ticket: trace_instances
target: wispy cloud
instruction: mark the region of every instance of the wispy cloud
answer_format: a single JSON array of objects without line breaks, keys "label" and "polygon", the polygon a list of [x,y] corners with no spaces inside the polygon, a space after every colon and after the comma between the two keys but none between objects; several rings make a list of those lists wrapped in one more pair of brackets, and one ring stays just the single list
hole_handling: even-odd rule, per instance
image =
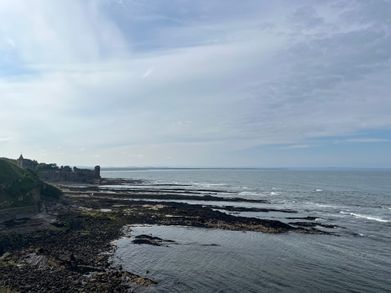
[{"label": "wispy cloud", "polygon": [[0,142],[8,142],[12,140],[12,137],[0,137]]},{"label": "wispy cloud", "polygon": [[[266,145],[283,145],[285,151],[310,148],[312,139],[340,136],[342,141],[359,142],[360,138],[351,139],[357,132],[391,128],[391,105],[389,77],[391,73],[391,16],[390,3],[386,1],[308,1],[305,5],[300,1],[190,1],[54,1],[44,0],[29,2],[16,0],[0,3],[0,137],[15,137],[0,150],[5,154],[14,155],[22,150],[36,156],[43,147],[48,150],[43,159],[89,164],[97,154],[111,164],[165,164],[164,158],[170,157],[170,163],[198,163],[216,165],[230,161],[240,165],[240,158],[233,159],[232,152]],[[124,162],[117,155],[119,151],[141,154]],[[68,151],[60,155],[49,150],[59,145]],[[86,151],[81,155],[76,154],[82,145]],[[376,142],[366,137],[360,142]]]},{"label": "wispy cloud", "polygon": [[391,140],[390,139],[380,138],[361,137],[360,137],[358,138],[350,138],[336,141],[336,143],[378,143],[391,142]]},{"label": "wispy cloud", "polygon": [[281,147],[283,149],[304,149],[312,147],[310,146],[312,145],[304,144],[295,144],[293,145],[289,145]]}]

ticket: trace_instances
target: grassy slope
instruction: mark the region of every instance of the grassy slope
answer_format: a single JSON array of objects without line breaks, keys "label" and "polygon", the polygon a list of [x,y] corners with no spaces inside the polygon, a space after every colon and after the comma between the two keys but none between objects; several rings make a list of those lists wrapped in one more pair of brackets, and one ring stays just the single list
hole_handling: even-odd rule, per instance
[{"label": "grassy slope", "polygon": [[[41,199],[45,200],[56,199],[60,197],[61,193],[58,189],[41,181],[36,174],[30,171],[19,168],[12,160],[0,158],[0,209],[7,208],[34,205]],[[41,198],[34,197],[34,192],[39,194]]]}]

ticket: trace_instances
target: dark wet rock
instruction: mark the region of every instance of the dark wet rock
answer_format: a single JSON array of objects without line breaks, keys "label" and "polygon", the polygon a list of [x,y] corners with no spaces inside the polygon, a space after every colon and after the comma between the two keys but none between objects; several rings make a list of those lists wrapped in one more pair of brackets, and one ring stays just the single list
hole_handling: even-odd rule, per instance
[{"label": "dark wet rock", "polygon": [[[147,200],[136,200],[126,201],[116,198],[116,194],[111,194],[111,197],[94,198],[94,199],[83,197],[68,197],[76,205],[83,206],[90,209],[113,209],[113,214],[117,214],[128,224],[150,224],[173,225],[191,226],[198,227],[224,229],[238,231],[253,231],[269,233],[279,233],[291,231],[296,231],[305,233],[305,227],[301,227],[300,231],[295,227],[289,225],[277,220],[270,220],[237,216],[231,215],[213,208],[218,206],[212,206],[197,204],[191,204],[167,201],[163,202]],[[309,233],[315,233],[317,229],[313,228]]]},{"label": "dark wet rock", "polygon": [[21,218],[19,219],[14,219],[5,221],[2,223],[5,227],[10,228],[8,227],[13,227],[24,224],[31,218]]},{"label": "dark wet rock", "polygon": [[132,242],[132,243],[137,244],[145,244],[157,246],[161,246],[163,241],[161,238],[149,236],[147,235],[139,235],[138,234]]},{"label": "dark wet rock", "polygon": [[[0,233],[0,248],[7,251],[0,261],[0,287],[9,288],[22,292],[130,292],[134,286],[154,284],[152,280],[111,267],[109,260],[109,256],[106,252],[112,249],[110,242],[120,237],[123,223],[104,216],[88,216],[76,212],[68,211],[67,213],[59,215],[59,220],[64,223],[65,228],[50,231],[46,230],[32,232],[27,234],[9,233]],[[96,276],[93,279],[87,276]]]},{"label": "dark wet rock", "polygon": [[49,268],[49,258],[45,255],[38,254],[34,252],[27,254],[20,259],[20,264],[27,265],[33,267],[38,270],[43,270]]},{"label": "dark wet rock", "polygon": [[235,212],[272,212],[291,213],[298,213],[297,211],[289,209],[285,209],[267,208],[245,207],[225,206],[210,206],[211,208]]},{"label": "dark wet rock", "polygon": [[158,237],[150,236],[152,235],[140,234],[142,235],[137,235],[132,242],[134,244],[144,244],[156,246],[161,246],[165,244],[171,243],[175,243],[175,241],[171,240],[162,239]]},{"label": "dark wet rock", "polygon": [[132,243],[135,244],[146,244],[156,246],[161,246],[167,243],[175,243],[175,241],[171,240],[161,239],[163,238],[155,237],[150,235],[140,234],[142,235],[138,235],[133,239]]},{"label": "dark wet rock", "polygon": [[306,216],[308,217],[287,217],[287,219],[298,220],[305,220],[314,221],[318,219],[318,217],[310,216]]},{"label": "dark wet rock", "polygon": [[145,183],[146,182],[145,180],[137,179],[133,179],[115,178],[101,178],[100,181],[100,185],[140,185]]},{"label": "dark wet rock", "polygon": [[[136,180],[135,181],[122,179],[101,179],[106,180],[111,181],[118,184],[85,185],[84,186],[70,185],[59,185],[63,192],[71,196],[80,195],[78,196],[107,197],[117,197],[118,199],[125,198],[129,199],[172,200],[204,201],[235,202],[264,203],[268,203],[268,201],[264,199],[254,199],[238,197],[216,196],[220,193],[235,194],[226,190],[203,189],[191,188],[164,188],[164,186],[159,188],[151,188],[150,185],[144,185],[145,182]],[[111,187],[109,185],[124,185],[123,187],[119,188],[115,186]],[[140,185],[136,188],[125,185]],[[103,188],[102,185],[106,185]]]},{"label": "dark wet rock", "polygon": [[294,226],[307,227],[320,227],[334,229],[332,228],[336,228],[339,226],[327,224],[323,224],[318,222],[290,222],[289,224]]},{"label": "dark wet rock", "polygon": [[4,261],[8,260],[11,256],[12,254],[10,252],[6,252],[1,256],[0,257],[0,261]]},{"label": "dark wet rock", "polygon": [[139,199],[158,200],[174,200],[197,201],[202,201],[209,202],[207,201],[226,202],[237,202],[260,203],[269,203],[269,201],[264,199],[249,199],[237,197],[223,197],[208,195],[193,195],[192,192],[186,192],[185,194],[165,193],[154,190],[146,191],[148,190],[137,190],[130,192],[121,192],[119,191],[113,194],[114,191],[110,190],[110,192],[104,191],[95,191],[91,189],[86,190],[82,191],[68,191],[63,188],[63,192],[67,195],[74,196],[86,196],[98,198],[99,197],[105,197],[121,199],[128,199],[135,200]]}]

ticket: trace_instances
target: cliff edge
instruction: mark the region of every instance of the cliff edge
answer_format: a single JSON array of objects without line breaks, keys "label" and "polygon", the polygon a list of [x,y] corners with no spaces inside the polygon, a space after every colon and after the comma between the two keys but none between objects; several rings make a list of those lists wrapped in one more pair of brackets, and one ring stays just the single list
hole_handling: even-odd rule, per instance
[{"label": "cliff edge", "polygon": [[58,200],[61,196],[62,192],[55,187],[40,180],[37,174],[30,170],[26,170],[21,168],[16,165],[15,161],[3,158],[0,158],[0,220],[7,218],[18,217],[18,214],[39,212],[44,202]]}]

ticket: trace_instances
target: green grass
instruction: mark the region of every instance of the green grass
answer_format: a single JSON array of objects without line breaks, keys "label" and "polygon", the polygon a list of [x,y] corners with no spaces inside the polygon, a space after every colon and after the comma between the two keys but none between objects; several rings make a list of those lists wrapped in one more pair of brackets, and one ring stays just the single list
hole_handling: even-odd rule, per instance
[{"label": "green grass", "polygon": [[0,158],[0,184],[6,183],[10,183],[15,180],[15,178],[24,176],[26,175],[26,171],[18,167],[15,162],[9,159],[4,158]]},{"label": "green grass", "polygon": [[42,200],[53,200],[58,199],[61,195],[61,191],[54,187],[41,181],[35,173],[18,167],[14,161],[8,159],[0,158],[0,209],[35,205]]}]

